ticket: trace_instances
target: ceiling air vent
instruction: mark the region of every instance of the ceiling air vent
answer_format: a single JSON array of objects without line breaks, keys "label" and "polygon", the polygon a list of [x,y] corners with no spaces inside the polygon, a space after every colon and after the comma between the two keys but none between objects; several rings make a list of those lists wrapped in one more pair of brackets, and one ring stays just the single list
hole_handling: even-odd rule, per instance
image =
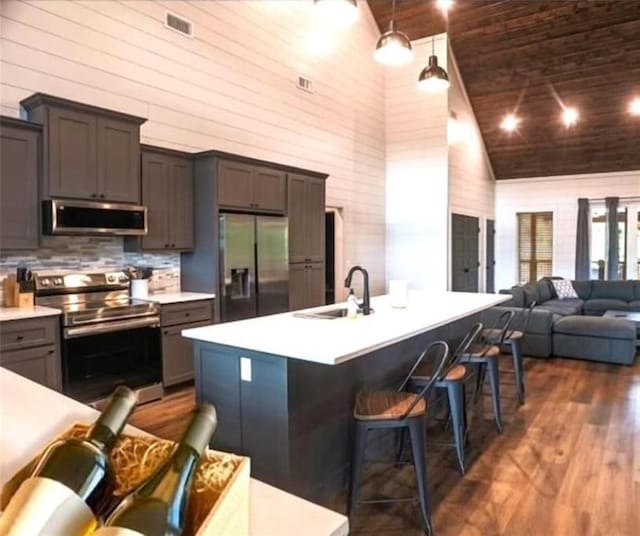
[{"label": "ceiling air vent", "polygon": [[306,78],[302,76],[299,76],[297,82],[297,87],[302,90],[311,93],[313,93],[313,85],[312,80]]},{"label": "ceiling air vent", "polygon": [[188,37],[193,38],[193,26],[192,22],[173,13],[167,11],[165,15],[165,27],[166,27],[183,35]]}]

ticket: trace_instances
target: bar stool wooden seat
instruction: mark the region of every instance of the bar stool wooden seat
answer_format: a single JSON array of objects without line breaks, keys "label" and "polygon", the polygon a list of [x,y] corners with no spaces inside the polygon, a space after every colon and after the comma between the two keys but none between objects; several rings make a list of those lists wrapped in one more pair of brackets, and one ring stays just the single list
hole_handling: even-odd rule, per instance
[{"label": "bar stool wooden seat", "polygon": [[[445,342],[437,341],[429,345],[421,354],[400,386],[396,391],[384,390],[358,393],[354,407],[355,435],[353,444],[352,471],[350,486],[349,513],[351,518],[357,504],[416,501],[416,498],[380,499],[358,500],[358,487],[364,463],[368,432],[374,430],[408,430],[410,435],[413,464],[415,468],[423,532],[428,535],[433,535],[430,513],[425,458],[426,449],[425,436],[425,417],[429,392],[434,388],[436,381],[447,367],[449,359],[449,348]],[[426,357],[433,362],[433,379],[427,382],[418,393],[405,392],[405,388],[409,382],[412,375]]]},{"label": "bar stool wooden seat", "polygon": [[[467,433],[466,399],[465,392],[465,380],[467,376],[467,367],[460,363],[461,357],[469,352],[469,349],[476,339],[483,328],[482,324],[478,324],[467,333],[458,346],[454,353],[448,368],[440,379],[436,379],[435,388],[446,392],[448,408],[454,435],[454,443],[460,472],[464,475],[466,471],[465,462],[465,445]],[[413,374],[410,381],[410,387],[416,389],[432,379],[427,364],[422,363]],[[400,450],[398,458],[402,455]]]},{"label": "bar stool wooden seat", "polygon": [[[524,367],[522,349],[522,340],[528,326],[532,312],[536,304],[534,300],[520,315],[520,321],[518,326],[513,326],[514,322],[515,314],[512,315],[507,325],[497,328],[485,329],[482,333],[483,339],[489,344],[495,345],[502,349],[507,349],[509,353],[512,357],[515,377],[518,402],[521,406],[525,401]],[[504,317],[504,312],[500,318]]]}]

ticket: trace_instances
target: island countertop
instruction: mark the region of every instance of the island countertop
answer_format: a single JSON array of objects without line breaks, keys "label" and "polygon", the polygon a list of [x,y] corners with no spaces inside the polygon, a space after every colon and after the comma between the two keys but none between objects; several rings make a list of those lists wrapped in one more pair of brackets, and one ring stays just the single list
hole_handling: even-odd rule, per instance
[{"label": "island countertop", "polygon": [[[35,455],[38,451],[54,437],[78,421],[90,422],[97,417],[97,412],[89,407],[0,367],[0,486]],[[348,522],[346,517],[252,478],[250,485],[250,536],[346,536],[348,532]],[[130,433],[135,433],[135,429],[128,426]]]},{"label": "island countertop", "polygon": [[184,330],[182,335],[193,340],[245,349],[328,365],[336,365],[371,352],[378,349],[415,336],[507,301],[509,295],[453,292],[432,293],[413,291],[409,295],[407,308],[392,308],[388,295],[372,298],[373,314],[352,319],[348,318],[326,319],[300,317],[301,313],[316,313],[346,305],[338,304],[269,316]]}]

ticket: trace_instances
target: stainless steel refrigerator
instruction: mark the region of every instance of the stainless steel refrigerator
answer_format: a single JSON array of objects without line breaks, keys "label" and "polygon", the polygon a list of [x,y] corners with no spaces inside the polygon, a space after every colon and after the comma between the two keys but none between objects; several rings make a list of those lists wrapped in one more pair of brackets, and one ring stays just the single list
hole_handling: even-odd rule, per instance
[{"label": "stainless steel refrigerator", "polygon": [[288,219],[284,217],[260,216],[237,214],[222,214],[219,221],[221,321],[224,322],[284,312],[289,310],[289,294]]}]

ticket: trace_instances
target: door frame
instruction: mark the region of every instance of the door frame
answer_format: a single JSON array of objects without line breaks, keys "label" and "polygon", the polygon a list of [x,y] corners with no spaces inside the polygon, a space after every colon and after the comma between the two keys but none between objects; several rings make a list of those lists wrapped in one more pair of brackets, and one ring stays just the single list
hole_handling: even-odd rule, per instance
[{"label": "door frame", "polygon": [[[478,292],[482,293],[486,292],[486,247],[487,219],[491,219],[496,220],[495,215],[489,215],[479,212],[466,209],[458,209],[450,207],[448,218],[448,239],[447,250],[448,248],[447,290],[451,291],[452,285],[452,247],[451,243],[452,235],[453,214],[478,218],[480,230],[478,238],[478,257],[480,264],[478,268]],[[495,252],[495,243],[494,245],[494,254]]]},{"label": "door frame", "polygon": [[339,283],[345,279],[344,260],[344,225],[343,208],[339,207],[325,206],[325,213],[333,213],[335,226],[334,231],[334,249],[335,261],[334,265],[335,291],[335,303],[339,303],[346,300],[347,294],[346,289]]}]

